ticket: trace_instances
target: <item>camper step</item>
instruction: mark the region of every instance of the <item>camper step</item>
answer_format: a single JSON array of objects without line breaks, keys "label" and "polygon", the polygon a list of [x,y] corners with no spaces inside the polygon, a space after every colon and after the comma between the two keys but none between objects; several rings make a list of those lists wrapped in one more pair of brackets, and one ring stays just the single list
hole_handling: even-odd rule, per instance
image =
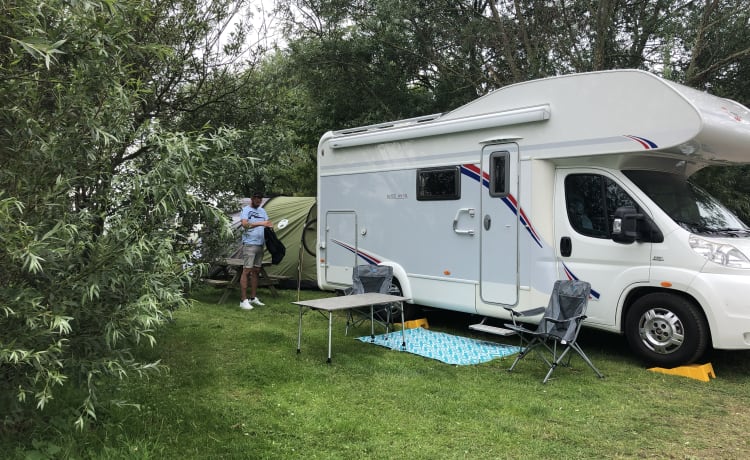
[{"label": "camper step", "polygon": [[492,334],[496,335],[507,336],[515,334],[515,331],[510,330],[505,328],[487,325],[485,324],[479,323],[477,324],[469,325],[469,329],[475,330]]}]

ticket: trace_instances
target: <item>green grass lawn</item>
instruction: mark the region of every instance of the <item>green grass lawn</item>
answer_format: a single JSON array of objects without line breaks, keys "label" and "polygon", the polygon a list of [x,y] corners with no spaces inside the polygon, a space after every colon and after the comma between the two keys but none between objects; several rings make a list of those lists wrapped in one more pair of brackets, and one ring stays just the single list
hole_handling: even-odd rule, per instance
[{"label": "green grass lawn", "polygon": [[[368,324],[345,337],[343,313],[334,317],[333,362],[327,365],[327,318],[313,311],[305,315],[301,355],[296,353],[298,311],[295,291],[281,291],[278,297],[259,291],[266,306],[249,311],[240,310],[236,299],[218,306],[219,291],[208,289],[199,292],[191,309],[175,312],[175,320],[160,334],[157,348],[141,350],[150,359],[161,359],[171,371],[145,380],[130,379],[105,390],[107,396],[139,404],[141,408],[115,407],[100,411],[97,425],[81,433],[45,410],[45,419],[22,433],[4,434],[0,446],[9,458],[236,459],[275,458],[335,459],[386,458],[429,459],[728,458],[743,458],[750,445],[750,352],[716,352],[709,358],[718,377],[709,382],[651,372],[630,355],[622,337],[584,329],[579,343],[606,377],[601,380],[575,355],[571,368],[558,368],[547,385],[540,383],[546,371],[538,357],[528,356],[513,373],[507,372],[513,357],[473,366],[456,366],[360,342],[353,337],[370,334]],[[466,327],[473,319],[466,315],[435,311],[427,314],[431,329],[515,344],[518,338],[503,339],[471,332]],[[303,290],[303,299],[330,294]]]}]

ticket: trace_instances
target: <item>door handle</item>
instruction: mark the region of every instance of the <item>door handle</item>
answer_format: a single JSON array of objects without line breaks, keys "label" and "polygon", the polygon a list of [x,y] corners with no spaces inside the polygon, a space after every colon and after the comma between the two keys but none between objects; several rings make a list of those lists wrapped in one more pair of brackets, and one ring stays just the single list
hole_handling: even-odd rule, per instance
[{"label": "door handle", "polygon": [[473,236],[475,232],[473,229],[458,229],[458,222],[459,218],[462,213],[467,213],[472,219],[475,215],[475,208],[460,208],[457,212],[454,218],[453,223],[453,231],[457,234],[465,234]]},{"label": "door handle", "polygon": [[564,257],[569,257],[572,253],[572,242],[570,237],[565,236],[561,238],[560,243],[560,248],[561,256]]}]

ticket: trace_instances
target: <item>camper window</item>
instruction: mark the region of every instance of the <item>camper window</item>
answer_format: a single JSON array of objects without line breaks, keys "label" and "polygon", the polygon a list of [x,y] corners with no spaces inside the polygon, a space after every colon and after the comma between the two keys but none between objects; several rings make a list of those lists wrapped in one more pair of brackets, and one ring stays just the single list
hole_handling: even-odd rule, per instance
[{"label": "camper window", "polygon": [[642,190],[681,227],[693,233],[712,234],[716,232],[744,232],[748,231],[748,227],[725,207],[703,190],[693,184],[683,176],[657,171],[634,171],[625,171],[625,175],[631,180]]},{"label": "camper window", "polygon": [[460,198],[460,175],[458,166],[453,166],[449,167],[429,168],[417,170],[417,200],[423,201],[438,200],[456,200]]},{"label": "camper window", "polygon": [[508,163],[509,161],[509,152],[493,152],[490,156],[490,185],[489,194],[493,197],[504,197],[508,195],[509,173]]},{"label": "camper window", "polygon": [[640,212],[640,208],[630,196],[619,185],[609,178],[596,174],[572,174],[565,177],[565,194],[568,218],[571,225],[576,232],[591,237],[607,239],[611,238],[611,225],[614,218],[615,210],[620,207],[632,207]]}]

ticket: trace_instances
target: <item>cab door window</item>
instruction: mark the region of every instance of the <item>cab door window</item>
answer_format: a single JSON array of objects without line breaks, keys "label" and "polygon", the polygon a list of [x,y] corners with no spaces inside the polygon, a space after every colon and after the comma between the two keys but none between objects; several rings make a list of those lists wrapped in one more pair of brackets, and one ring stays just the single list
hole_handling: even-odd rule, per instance
[{"label": "cab door window", "polygon": [[615,210],[619,207],[627,206],[635,208],[640,213],[640,209],[628,193],[610,178],[596,174],[571,174],[565,178],[565,196],[568,219],[575,231],[583,235],[598,238],[607,239],[611,238],[611,227],[614,217]]}]

